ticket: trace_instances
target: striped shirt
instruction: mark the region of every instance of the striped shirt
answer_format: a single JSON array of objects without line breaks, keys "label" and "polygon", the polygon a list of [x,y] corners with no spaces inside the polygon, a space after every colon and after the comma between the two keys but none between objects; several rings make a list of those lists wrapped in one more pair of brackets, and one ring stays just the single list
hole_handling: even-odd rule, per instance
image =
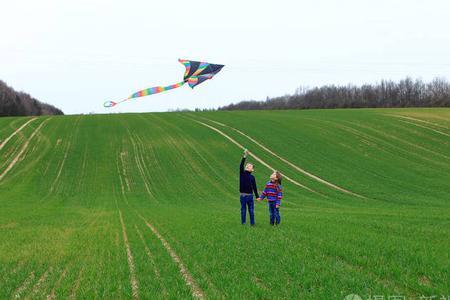
[{"label": "striped shirt", "polygon": [[264,190],[261,195],[261,199],[263,199],[266,197],[269,202],[271,202],[275,201],[277,205],[281,205],[282,193],[282,189],[281,185],[276,184],[269,181],[266,185]]}]

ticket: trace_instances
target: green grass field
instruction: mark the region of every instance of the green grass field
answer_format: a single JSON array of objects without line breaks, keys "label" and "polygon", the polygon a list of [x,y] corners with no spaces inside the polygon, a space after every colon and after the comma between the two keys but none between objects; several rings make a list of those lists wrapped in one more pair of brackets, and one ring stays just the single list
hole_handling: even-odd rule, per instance
[{"label": "green grass field", "polygon": [[[36,118],[0,118],[0,299],[20,298],[39,299],[130,299],[188,299],[192,298],[229,299],[342,299],[348,294],[357,293],[365,299],[373,295],[416,297],[450,295],[450,109],[377,109],[373,110],[334,110],[132,114],[40,117]],[[267,203],[256,203],[256,227],[241,226],[238,187],[238,167],[243,145],[251,150],[258,185],[261,190],[274,167],[285,175],[280,227],[269,226]]]}]

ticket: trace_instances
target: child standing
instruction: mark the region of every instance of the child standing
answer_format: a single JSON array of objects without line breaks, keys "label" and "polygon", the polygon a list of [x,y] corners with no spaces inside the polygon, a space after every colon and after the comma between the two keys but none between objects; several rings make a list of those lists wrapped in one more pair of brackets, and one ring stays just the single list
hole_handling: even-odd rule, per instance
[{"label": "child standing", "polygon": [[268,202],[270,217],[270,225],[276,225],[280,224],[281,219],[280,218],[279,208],[281,204],[282,196],[282,189],[281,185],[282,177],[281,173],[275,170],[270,177],[270,181],[266,185],[261,197],[256,200],[260,201],[267,197]]}]

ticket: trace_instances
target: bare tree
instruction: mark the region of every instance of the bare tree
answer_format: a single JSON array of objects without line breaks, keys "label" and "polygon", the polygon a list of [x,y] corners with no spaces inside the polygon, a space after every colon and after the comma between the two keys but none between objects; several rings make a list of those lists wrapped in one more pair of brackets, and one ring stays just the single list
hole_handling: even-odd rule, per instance
[{"label": "bare tree", "polygon": [[28,94],[23,92],[17,92],[6,84],[6,83],[0,80],[0,116],[13,116],[36,115],[62,115],[63,113],[61,110],[49,104],[43,103],[32,97]]},{"label": "bare tree", "polygon": [[450,107],[450,84],[445,78],[436,78],[427,84],[420,79],[413,80],[410,76],[398,82],[388,80],[383,80],[379,83],[375,84],[366,84],[359,86],[349,84],[345,86],[328,85],[310,88],[302,87],[296,88],[294,95],[288,95],[272,98],[268,98],[264,101],[242,101],[238,103],[220,107],[219,110],[242,110],[265,109],[302,109],[325,108],[345,108],[408,107]]}]

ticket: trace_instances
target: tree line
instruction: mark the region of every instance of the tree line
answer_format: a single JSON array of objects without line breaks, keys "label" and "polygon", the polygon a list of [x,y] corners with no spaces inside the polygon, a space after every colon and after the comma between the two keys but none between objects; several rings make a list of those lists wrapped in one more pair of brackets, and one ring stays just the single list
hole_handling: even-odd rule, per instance
[{"label": "tree line", "polygon": [[0,80],[0,116],[15,116],[38,115],[62,115],[63,113],[61,110],[47,103],[43,103],[32,97],[28,94],[23,92],[19,92],[10,87],[4,82]]},{"label": "tree line", "polygon": [[375,84],[365,84],[360,86],[352,85],[326,85],[318,87],[308,88],[302,87],[298,88],[294,94],[271,98],[268,98],[264,101],[243,101],[218,108],[218,110],[256,110],[279,109],[311,109],[334,108],[390,108],[413,107],[450,107],[450,84],[445,78],[436,78],[429,82],[425,82],[420,79],[413,79],[409,77],[397,82],[390,80],[383,80],[379,83]]}]

